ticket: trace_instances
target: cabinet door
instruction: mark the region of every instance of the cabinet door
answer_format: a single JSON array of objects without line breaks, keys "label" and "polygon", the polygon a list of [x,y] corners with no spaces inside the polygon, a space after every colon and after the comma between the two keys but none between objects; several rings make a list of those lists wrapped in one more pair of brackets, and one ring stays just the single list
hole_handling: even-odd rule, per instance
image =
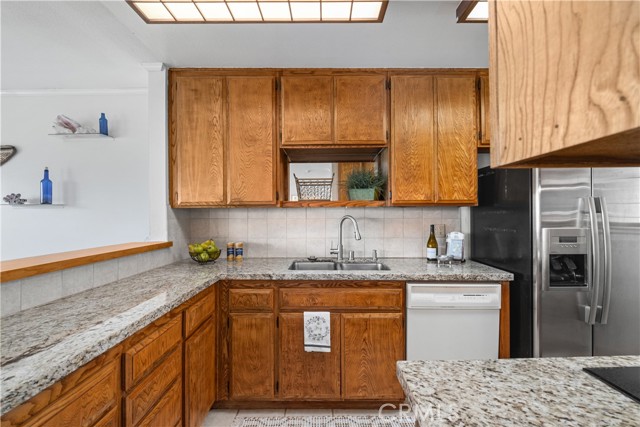
[{"label": "cabinet door", "polygon": [[340,314],[331,314],[331,352],[327,353],[319,352],[304,352],[304,324],[303,313],[281,313],[280,318],[280,381],[280,397],[285,398],[340,399]]},{"label": "cabinet door", "polygon": [[437,201],[450,202],[477,203],[477,111],[475,77],[436,77],[437,123],[437,184],[438,188]]},{"label": "cabinet door", "polygon": [[276,201],[276,166],[275,111],[275,79],[271,76],[265,77],[228,77],[228,130],[229,134],[228,149],[229,153],[228,178],[229,203],[233,205],[274,205]]},{"label": "cabinet door", "polygon": [[236,313],[230,315],[230,361],[231,365],[230,380],[230,398],[235,399],[273,399],[275,394],[275,319],[272,313]]},{"label": "cabinet door", "polygon": [[391,191],[393,204],[410,204],[433,203],[435,199],[435,170],[436,148],[434,118],[434,78],[430,76],[397,76],[391,78],[391,103],[392,136],[391,149]]},{"label": "cabinet door", "polygon": [[493,146],[491,152],[491,167],[545,167],[636,166],[640,163],[640,87],[638,30],[640,13],[640,1],[548,1],[522,0],[490,2],[489,46],[492,93]]},{"label": "cabinet door", "polygon": [[343,385],[343,399],[403,399],[403,393],[396,375],[396,362],[405,358],[405,347],[403,315],[399,313],[382,313],[360,314],[342,314],[343,354],[343,365],[342,369]]},{"label": "cabinet door", "polygon": [[173,207],[196,206],[212,206],[225,204],[224,157],[224,109],[223,90],[224,82],[223,78],[207,77],[175,77],[172,82],[170,116],[170,164],[171,202]]},{"label": "cabinet door", "polygon": [[216,378],[215,371],[215,346],[216,334],[214,320],[210,317],[185,343],[185,366],[184,370],[185,386],[185,399],[184,418],[186,427],[196,427],[201,425],[215,400]]},{"label": "cabinet door", "polygon": [[387,141],[387,129],[388,131],[386,76],[382,75],[369,75],[367,76],[341,76],[335,77],[336,94],[335,99],[336,144],[343,145],[385,145]]},{"label": "cabinet door", "polygon": [[478,144],[479,147],[490,147],[490,141],[491,137],[490,130],[489,86],[489,77],[484,75],[479,77],[479,121],[481,137]]},{"label": "cabinet door", "polygon": [[282,146],[333,144],[333,78],[329,76],[285,76],[281,78],[282,86]]}]

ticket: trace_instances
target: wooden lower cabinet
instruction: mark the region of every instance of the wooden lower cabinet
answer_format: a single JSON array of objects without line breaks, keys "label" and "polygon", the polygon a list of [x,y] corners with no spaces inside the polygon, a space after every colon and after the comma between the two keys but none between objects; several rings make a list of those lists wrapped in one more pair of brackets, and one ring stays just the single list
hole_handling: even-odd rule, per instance
[{"label": "wooden lower cabinet", "polygon": [[210,318],[189,338],[185,341],[184,388],[185,396],[184,425],[190,427],[201,426],[215,400],[216,360],[215,344],[216,340],[216,333],[214,319]]},{"label": "wooden lower cabinet", "polygon": [[[257,282],[253,286],[251,282],[232,282],[223,293],[221,308],[228,307],[229,312],[221,312],[223,333],[227,342],[227,352],[221,361],[218,405],[224,407],[261,407],[263,401],[278,402],[283,405],[302,402],[323,402],[348,408],[350,402],[374,405],[384,401],[402,401],[403,394],[395,374],[397,361],[405,359],[404,314],[404,282],[275,282],[271,285]],[[304,311],[327,311],[331,313],[331,351],[327,353],[304,351]]]},{"label": "wooden lower cabinet", "polygon": [[342,377],[343,381],[343,394],[346,399],[368,399],[374,398],[403,399],[403,392],[396,376],[396,361],[404,359],[405,339],[403,313],[346,313],[342,315],[343,361]]},{"label": "wooden lower cabinet", "polygon": [[273,313],[231,313],[230,318],[230,341],[229,345],[231,369],[229,391],[232,399],[247,399],[251,400],[260,399],[273,399],[275,395],[275,317]]},{"label": "wooden lower cabinet", "polygon": [[280,356],[279,385],[280,398],[289,399],[340,399],[341,394],[340,381],[341,349],[340,314],[331,314],[331,352],[304,352],[304,330],[303,313],[281,313],[279,320],[279,352]]},{"label": "wooden lower cabinet", "polygon": [[203,292],[141,330],[121,343],[96,358],[1,417],[1,427],[155,427],[200,426],[215,400],[216,340],[215,287]]}]

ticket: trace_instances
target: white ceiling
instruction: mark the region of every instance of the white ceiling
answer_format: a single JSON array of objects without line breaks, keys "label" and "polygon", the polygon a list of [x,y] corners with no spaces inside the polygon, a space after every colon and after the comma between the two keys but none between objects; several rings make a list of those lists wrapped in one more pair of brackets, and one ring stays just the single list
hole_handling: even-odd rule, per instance
[{"label": "white ceiling", "polygon": [[487,24],[455,24],[456,1],[391,1],[382,24],[145,24],[123,0],[102,1],[0,1],[2,81],[2,90],[46,89],[119,88],[146,87],[146,73],[139,63],[146,62],[163,62],[174,67],[487,67],[488,61]]}]

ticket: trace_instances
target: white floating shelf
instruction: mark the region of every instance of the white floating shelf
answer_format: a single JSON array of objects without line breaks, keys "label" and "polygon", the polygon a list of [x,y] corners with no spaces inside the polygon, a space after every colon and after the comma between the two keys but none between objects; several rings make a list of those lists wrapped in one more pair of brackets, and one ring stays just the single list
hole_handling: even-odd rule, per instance
[{"label": "white floating shelf", "polygon": [[2,202],[4,203],[0,203],[0,205],[11,206],[11,207],[30,208],[63,208],[65,205],[61,203],[45,204],[35,203],[13,204]]},{"label": "white floating shelf", "polygon": [[73,134],[69,134],[61,133],[59,134],[47,134],[50,136],[54,136],[61,137],[64,139],[110,139],[114,141],[115,137],[109,135],[105,135],[98,133],[89,133]]}]

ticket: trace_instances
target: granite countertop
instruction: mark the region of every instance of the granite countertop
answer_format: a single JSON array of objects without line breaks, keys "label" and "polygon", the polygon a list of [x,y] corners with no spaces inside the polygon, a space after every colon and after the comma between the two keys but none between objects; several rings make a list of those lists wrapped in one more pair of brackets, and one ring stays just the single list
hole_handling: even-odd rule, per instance
[{"label": "granite countertop", "polygon": [[582,370],[583,367],[640,366],[640,356],[616,356],[608,357],[544,358],[460,361],[414,361],[398,362],[396,372],[420,426],[514,426],[518,425],[537,426],[630,426],[640,424],[640,404],[619,392]]},{"label": "granite countertop", "polygon": [[247,259],[240,263],[221,261],[203,265],[187,260],[159,268],[3,318],[0,329],[0,361],[1,415],[7,412],[119,343],[197,294],[220,280],[400,280],[443,281],[504,281],[513,279],[512,274],[471,261],[450,267],[427,264],[424,259],[380,259],[390,267],[390,271],[288,271],[292,259]]}]

